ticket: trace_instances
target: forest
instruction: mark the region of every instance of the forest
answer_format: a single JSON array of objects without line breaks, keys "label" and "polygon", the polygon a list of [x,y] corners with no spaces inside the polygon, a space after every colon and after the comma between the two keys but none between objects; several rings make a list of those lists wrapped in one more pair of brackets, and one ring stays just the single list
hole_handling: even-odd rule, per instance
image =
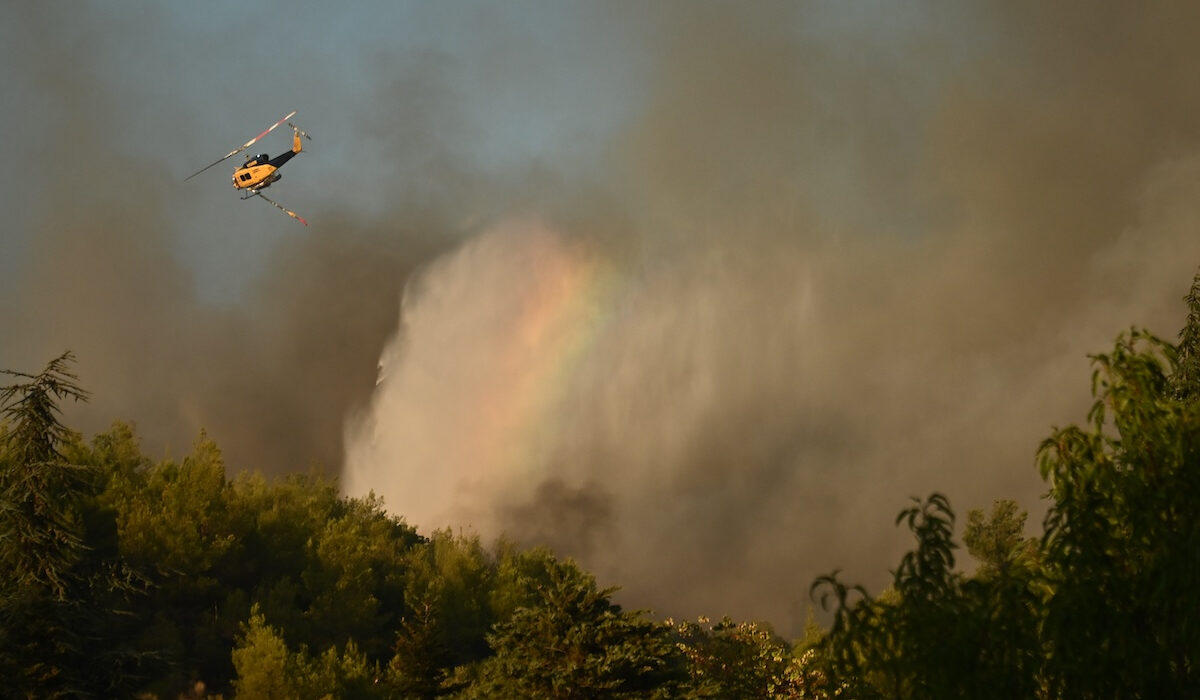
[{"label": "forest", "polygon": [[[121,421],[87,440],[61,421],[63,405],[90,397],[68,351],[34,373],[7,369],[0,399],[0,696],[19,698],[362,698],[1200,698],[1200,517],[1200,275],[1185,298],[1189,314],[1175,343],[1134,328],[1118,335],[1110,351],[1091,356],[1093,405],[1080,423],[1052,429],[1036,452],[1049,506],[1040,537],[1025,536],[1026,516],[1011,500],[968,513],[961,530],[951,503],[941,494],[899,502],[896,525],[912,533],[912,548],[892,569],[892,585],[876,595],[832,572],[813,581],[808,593],[832,621],[826,629],[813,624],[802,639],[782,639],[763,622],[725,620],[666,621],[618,606],[591,573],[553,551],[441,530],[425,537],[377,500],[341,497],[336,481],[315,470],[272,481],[252,473],[228,474],[219,446],[202,432],[184,458],[153,460],[143,454],[135,428]],[[967,573],[962,548],[979,565]]]}]

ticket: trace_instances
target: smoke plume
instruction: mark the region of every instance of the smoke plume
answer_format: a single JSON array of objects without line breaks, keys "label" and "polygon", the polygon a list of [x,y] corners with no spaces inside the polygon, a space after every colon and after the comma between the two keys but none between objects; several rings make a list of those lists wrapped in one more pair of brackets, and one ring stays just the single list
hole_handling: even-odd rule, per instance
[{"label": "smoke plume", "polygon": [[[1,313],[0,366],[32,372],[66,348],[77,354],[80,379],[95,397],[90,405],[68,407],[70,422],[86,434],[107,428],[113,420],[134,421],[150,455],[181,457],[203,429],[221,445],[232,471],[257,470],[276,475],[317,467],[336,474],[343,452],[342,416],[367,401],[376,377],[376,361],[398,313],[400,294],[409,272],[459,236],[461,214],[434,202],[426,191],[417,202],[398,177],[391,210],[374,215],[310,200],[305,214],[315,222],[311,229],[281,227],[260,203],[239,203],[222,174],[183,183],[183,178],[229,144],[181,138],[179,124],[148,120],[114,96],[138,79],[116,73],[123,60],[122,44],[147,28],[100,9],[48,5],[8,13],[5,63],[20,103],[38,106],[42,112],[8,112],[10,162],[19,164],[19,177],[5,188],[15,226],[5,240]],[[431,168],[450,158],[426,132],[441,106],[429,98],[419,112],[394,101],[394,83],[378,85],[375,107],[393,107],[394,127],[424,146],[392,154],[415,157]],[[313,153],[304,153],[285,172],[284,188],[303,167],[320,180],[321,133]],[[239,279],[229,264],[258,250],[265,261],[247,279]],[[200,270],[188,251],[216,248],[219,270]],[[465,194],[474,187],[447,165],[442,172],[443,184]],[[196,228],[186,218],[211,190],[216,195]],[[157,138],[168,159],[123,145]],[[333,167],[323,171],[348,191],[355,182]],[[370,134],[369,114],[353,113],[344,118]],[[137,20],[165,32],[164,20],[150,14]],[[257,149],[278,151],[287,137],[258,144]],[[144,50],[155,45],[150,30],[138,45]],[[411,81],[405,71],[394,72],[396,82]],[[223,221],[228,230],[202,222]],[[295,190],[274,197],[298,197]]]},{"label": "smoke plume", "polygon": [[[517,219],[490,229],[425,269],[408,291],[369,416],[351,425],[345,487],[354,493],[371,489],[425,527],[466,526],[527,541],[550,542],[621,585],[630,601],[678,613],[714,612],[769,619],[792,631],[802,622],[811,577],[838,567],[878,587],[907,541],[890,523],[909,497],[948,492],[961,513],[1008,497],[1041,514],[1033,451],[1053,425],[1081,419],[1088,400],[1086,353],[1103,351],[1118,331],[1135,323],[1170,337],[1182,321],[1181,298],[1199,261],[1195,89],[1186,76],[1189,19],[1120,11],[1015,10],[1006,5],[973,12],[926,6],[903,41],[868,23],[801,37],[778,29],[806,19],[718,6],[657,18],[661,38],[646,49],[645,97],[600,162],[571,164],[595,173],[615,209]],[[564,308],[544,334],[524,334],[548,303]],[[573,274],[593,275],[602,281],[563,282]]]},{"label": "smoke plume", "polygon": [[[254,26],[187,23],[175,9],[136,13],[104,6],[0,10],[0,74],[15,97],[3,110],[6,217],[0,271],[0,367],[31,371],[69,347],[95,400],[69,417],[87,433],[119,418],[135,421],[150,453],[183,454],[202,428],[224,448],[231,470],[340,469],[347,494],[375,493],[422,531],[447,526],[553,545],[622,588],[621,601],[669,614],[768,619],[787,634],[803,622],[809,581],[835,568],[878,588],[908,540],[891,522],[910,496],[945,491],[960,513],[1008,497],[1041,514],[1033,451],[1053,425],[1082,419],[1088,400],[1088,359],[1132,323],[1172,338],[1184,318],[1181,299],[1200,261],[1200,88],[1192,76],[1198,10],[1176,4],[930,3],[895,8],[862,4],[629,3],[576,9],[417,6],[402,18],[383,6],[327,18],[255,8],[248,19],[286,34],[293,54],[283,62]],[[314,223],[304,230],[264,205],[237,202],[221,176],[183,188],[182,178],[293,107],[315,142],[288,170],[276,197]]]}]

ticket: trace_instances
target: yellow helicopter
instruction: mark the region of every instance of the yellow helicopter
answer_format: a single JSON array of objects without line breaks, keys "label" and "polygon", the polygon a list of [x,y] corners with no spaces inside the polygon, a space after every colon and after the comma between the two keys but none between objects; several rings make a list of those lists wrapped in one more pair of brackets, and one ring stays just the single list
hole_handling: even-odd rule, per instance
[{"label": "yellow helicopter", "polygon": [[211,164],[187,177],[186,181],[247,149],[276,128],[285,123],[293,129],[293,148],[273,158],[265,153],[247,157],[244,163],[234,171],[232,178],[233,188],[243,193],[242,200],[259,197],[298,221],[307,226],[307,221],[296,213],[286,208],[262,194],[262,190],[281,179],[280,168],[303,150],[301,137],[311,140],[310,136],[289,121],[297,112],[293,111],[241,146]]}]

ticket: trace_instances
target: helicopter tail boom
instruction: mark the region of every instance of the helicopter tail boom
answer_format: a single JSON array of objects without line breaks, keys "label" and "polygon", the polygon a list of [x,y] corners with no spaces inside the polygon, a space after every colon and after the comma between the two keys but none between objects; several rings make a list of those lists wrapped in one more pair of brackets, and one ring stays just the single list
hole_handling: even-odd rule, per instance
[{"label": "helicopter tail boom", "polygon": [[306,132],[302,130],[293,123],[289,121],[286,123],[292,128],[294,133],[293,148],[293,153],[300,153],[303,149],[301,138],[302,137],[311,141],[311,137]]}]

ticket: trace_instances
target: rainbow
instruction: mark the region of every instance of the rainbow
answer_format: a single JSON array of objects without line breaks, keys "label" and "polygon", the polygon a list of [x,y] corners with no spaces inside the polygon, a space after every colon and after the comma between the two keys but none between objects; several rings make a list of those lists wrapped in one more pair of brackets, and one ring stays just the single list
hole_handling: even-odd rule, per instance
[{"label": "rainbow", "polygon": [[594,252],[577,245],[542,227],[518,243],[529,247],[525,252],[532,261],[530,279],[509,332],[497,342],[494,371],[484,386],[479,387],[472,421],[473,441],[484,454],[469,455],[473,464],[510,475],[525,473],[527,477],[547,457],[537,452],[546,443],[541,437],[552,433],[563,423],[562,401],[572,387],[579,370],[613,320],[619,277],[613,265]]},{"label": "rainbow", "polygon": [[405,298],[400,323],[402,329],[381,358],[382,373],[369,414],[349,428],[342,487],[352,496],[375,490],[392,510],[421,526],[465,525],[481,531],[494,531],[497,504],[528,495],[507,490],[538,484],[556,466],[551,450],[562,443],[562,432],[572,427],[568,403],[586,377],[591,360],[619,321],[625,292],[624,273],[596,242],[565,237],[540,222],[519,221],[492,228],[438,262],[425,273],[421,292]]}]

